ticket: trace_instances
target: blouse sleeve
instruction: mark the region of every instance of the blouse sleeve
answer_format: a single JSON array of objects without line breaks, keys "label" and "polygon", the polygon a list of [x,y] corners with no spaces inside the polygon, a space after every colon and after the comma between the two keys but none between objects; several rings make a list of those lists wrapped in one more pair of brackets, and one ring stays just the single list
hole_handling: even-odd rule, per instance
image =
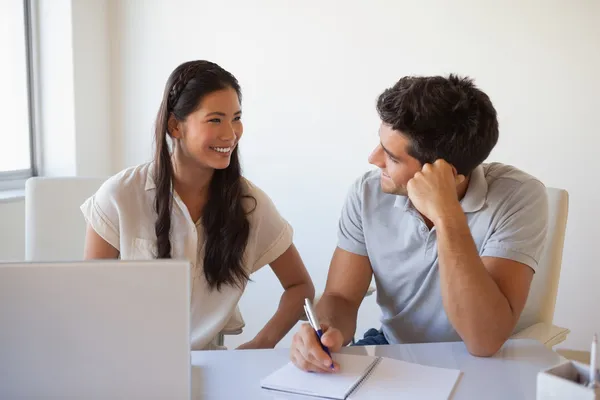
[{"label": "blouse sleeve", "polygon": [[280,256],[292,245],[293,235],[293,230],[291,226],[280,214],[272,201],[267,194],[249,182],[251,196],[255,199],[255,207],[251,214],[251,226],[249,243],[254,243],[254,255],[251,265],[251,272],[255,272],[264,266],[269,264],[275,260]]}]

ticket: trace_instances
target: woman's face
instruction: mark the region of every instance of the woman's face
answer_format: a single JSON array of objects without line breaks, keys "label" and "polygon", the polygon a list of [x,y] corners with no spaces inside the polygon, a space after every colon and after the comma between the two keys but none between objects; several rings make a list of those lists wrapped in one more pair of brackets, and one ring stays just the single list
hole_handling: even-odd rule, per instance
[{"label": "woman's face", "polygon": [[169,133],[176,141],[178,156],[185,159],[180,161],[190,161],[199,166],[215,169],[224,169],[229,166],[232,154],[243,133],[243,126],[241,120],[241,108],[238,96],[235,90],[231,88],[227,88],[210,93],[202,99],[197,109],[193,112],[182,122],[176,120],[173,115],[169,119]]}]

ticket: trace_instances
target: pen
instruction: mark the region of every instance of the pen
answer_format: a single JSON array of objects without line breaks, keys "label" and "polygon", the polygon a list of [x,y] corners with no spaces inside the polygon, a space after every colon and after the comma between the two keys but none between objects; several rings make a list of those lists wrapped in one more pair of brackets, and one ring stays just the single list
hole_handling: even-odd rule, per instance
[{"label": "pen", "polygon": [[[331,354],[328,348],[321,342],[321,338],[323,334],[320,324],[312,307],[312,305],[309,299],[305,299],[304,309],[309,323],[315,331],[320,343],[323,350],[327,353],[330,358],[332,358]],[[333,369],[333,361],[331,367]]]},{"label": "pen", "polygon": [[597,360],[596,358],[597,354],[597,334],[594,334],[592,342],[590,357],[590,363],[589,380],[588,387],[592,388],[596,388],[596,382]]}]

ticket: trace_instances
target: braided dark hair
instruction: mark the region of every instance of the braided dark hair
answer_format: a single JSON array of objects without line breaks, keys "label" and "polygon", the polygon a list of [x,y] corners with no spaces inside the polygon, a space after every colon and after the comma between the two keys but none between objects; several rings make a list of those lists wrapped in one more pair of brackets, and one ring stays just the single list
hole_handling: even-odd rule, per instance
[{"label": "braided dark hair", "polygon": [[[206,94],[231,87],[235,90],[241,103],[241,89],[235,77],[215,63],[200,60],[187,62],[180,65],[172,72],[167,81],[155,125],[155,136],[156,146],[154,160],[154,176],[156,188],[155,207],[157,218],[155,225],[155,232],[157,239],[157,258],[171,258],[170,228],[171,224],[173,167],[167,142],[168,128],[168,120],[171,114],[179,121],[184,121],[198,106]],[[243,265],[243,257],[249,234],[249,222],[242,203],[245,196],[237,145],[231,156],[230,166],[222,170],[215,170],[209,186],[208,199],[201,214],[206,240],[204,262],[204,275],[210,287],[219,290],[222,284],[244,286],[248,279],[248,275]]]}]

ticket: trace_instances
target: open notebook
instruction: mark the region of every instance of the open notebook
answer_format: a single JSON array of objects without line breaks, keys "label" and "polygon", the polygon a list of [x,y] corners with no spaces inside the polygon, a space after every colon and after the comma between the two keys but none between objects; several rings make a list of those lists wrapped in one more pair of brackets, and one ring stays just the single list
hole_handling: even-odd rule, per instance
[{"label": "open notebook", "polygon": [[420,399],[427,400],[448,399],[460,375],[460,370],[431,367],[388,358],[358,355],[334,354],[334,358],[341,366],[341,371],[336,373],[310,373],[302,371],[296,367],[290,362],[261,381],[261,385],[264,389],[295,394],[329,399],[346,400],[387,399]]}]

